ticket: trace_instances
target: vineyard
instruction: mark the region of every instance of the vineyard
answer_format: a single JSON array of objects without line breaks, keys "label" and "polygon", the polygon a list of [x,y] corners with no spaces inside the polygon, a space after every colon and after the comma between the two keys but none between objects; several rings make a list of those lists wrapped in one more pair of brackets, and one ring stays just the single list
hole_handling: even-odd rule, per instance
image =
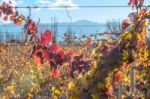
[{"label": "vineyard", "polygon": [[[0,43],[0,99],[150,99],[150,43],[147,37],[149,31],[150,34],[150,28],[147,26],[150,25],[150,12],[149,7],[143,6],[144,0],[129,0],[128,5],[135,11],[128,14],[128,18],[123,20],[122,25],[121,23],[122,32],[117,34],[118,38],[115,40],[110,39],[93,41],[92,38],[85,35],[83,36],[84,40],[81,44],[62,45],[57,43],[53,43],[53,33],[48,29],[44,31],[39,36],[38,25],[40,21],[36,22],[28,16],[26,18],[22,13],[15,10],[10,0],[9,3],[3,2],[0,6],[0,18],[5,21],[11,20],[15,24],[18,26],[24,26],[24,32],[29,38],[27,42],[14,42]],[[115,34],[109,33],[97,34],[100,35],[107,36]],[[65,34],[64,37],[68,37]]]}]

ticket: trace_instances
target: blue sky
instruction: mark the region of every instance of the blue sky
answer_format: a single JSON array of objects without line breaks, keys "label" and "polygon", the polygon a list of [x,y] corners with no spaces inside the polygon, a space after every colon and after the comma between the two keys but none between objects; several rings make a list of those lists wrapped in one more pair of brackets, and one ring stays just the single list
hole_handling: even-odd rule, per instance
[{"label": "blue sky", "polygon": [[[74,8],[68,9],[69,11],[70,16],[72,17],[72,21],[84,20],[87,20],[95,22],[104,23],[108,20],[112,20],[113,19],[117,20],[121,20],[127,17],[128,13],[132,12],[133,11],[132,8],[84,8],[76,7],[78,8]],[[77,6],[113,6],[117,5],[120,6],[124,6],[128,5],[128,1],[130,0],[10,0],[12,1],[14,5],[19,6],[58,6],[62,5]],[[41,19],[41,23],[49,23],[51,22],[51,18],[55,16],[57,18],[58,22],[69,22],[71,21],[70,18],[68,18],[66,10],[64,8],[62,9],[55,9],[50,8],[46,9],[32,9],[32,18],[36,21],[38,21],[39,17]],[[26,16],[28,15],[28,10],[26,9],[16,9],[20,12]],[[150,5],[150,0],[145,0],[145,5]],[[4,1],[9,1],[7,0],[0,0],[1,2]],[[2,22],[1,20],[0,22]]]}]

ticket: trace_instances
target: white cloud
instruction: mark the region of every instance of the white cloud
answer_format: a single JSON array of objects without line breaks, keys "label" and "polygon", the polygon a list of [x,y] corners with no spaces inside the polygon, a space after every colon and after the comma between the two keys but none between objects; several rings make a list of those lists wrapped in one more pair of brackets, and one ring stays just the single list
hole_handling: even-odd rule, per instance
[{"label": "white cloud", "polygon": [[22,0],[17,0],[15,1],[19,4],[23,4],[25,2]]},{"label": "white cloud", "polygon": [[[55,0],[52,2],[49,0],[37,0],[36,3],[37,6],[49,6],[49,9],[52,10],[62,9],[62,7],[58,8],[57,6],[70,6],[70,7],[67,8],[69,9],[79,9],[79,8],[78,4],[74,3],[73,0]],[[38,8],[36,10],[38,11],[42,9]],[[73,6],[75,7],[73,7],[71,8],[71,6]]]},{"label": "white cloud", "polygon": [[[80,7],[78,6],[79,5],[74,3],[72,0],[55,0],[55,2],[54,2],[50,5],[50,9],[61,9],[61,7],[60,8],[57,8],[57,6],[69,6],[69,8],[68,9],[78,9]],[[71,8],[71,6],[74,6]],[[54,8],[53,8],[54,7]],[[56,8],[55,8],[56,7]]]},{"label": "white cloud", "polygon": [[36,3],[36,4],[40,6],[47,5],[51,4],[51,1],[47,0],[37,0]]},{"label": "white cloud", "polygon": [[[46,6],[51,4],[51,1],[49,0],[37,0],[36,3],[37,7],[40,6],[41,7]],[[36,8],[35,11],[40,11],[42,9],[40,8]]]}]

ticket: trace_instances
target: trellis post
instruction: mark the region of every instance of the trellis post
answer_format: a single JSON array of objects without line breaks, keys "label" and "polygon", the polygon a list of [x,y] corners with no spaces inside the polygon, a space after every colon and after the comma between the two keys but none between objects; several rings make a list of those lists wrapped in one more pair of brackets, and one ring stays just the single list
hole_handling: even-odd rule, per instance
[{"label": "trellis post", "polygon": [[135,95],[135,75],[134,66],[131,67],[130,78],[130,92],[132,97],[136,96]]},{"label": "trellis post", "polygon": [[121,99],[122,91],[122,79],[119,84],[118,93],[117,99]]}]

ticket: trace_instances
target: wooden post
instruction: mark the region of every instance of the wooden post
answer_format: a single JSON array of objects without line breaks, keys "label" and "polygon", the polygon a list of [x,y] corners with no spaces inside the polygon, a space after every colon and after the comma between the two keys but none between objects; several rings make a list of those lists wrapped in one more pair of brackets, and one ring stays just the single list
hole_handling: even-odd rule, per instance
[{"label": "wooden post", "polygon": [[122,91],[122,79],[119,84],[118,93],[117,99],[121,99]]},{"label": "wooden post", "polygon": [[135,94],[135,73],[133,65],[131,68],[130,79],[130,92],[132,97],[134,98]]}]

